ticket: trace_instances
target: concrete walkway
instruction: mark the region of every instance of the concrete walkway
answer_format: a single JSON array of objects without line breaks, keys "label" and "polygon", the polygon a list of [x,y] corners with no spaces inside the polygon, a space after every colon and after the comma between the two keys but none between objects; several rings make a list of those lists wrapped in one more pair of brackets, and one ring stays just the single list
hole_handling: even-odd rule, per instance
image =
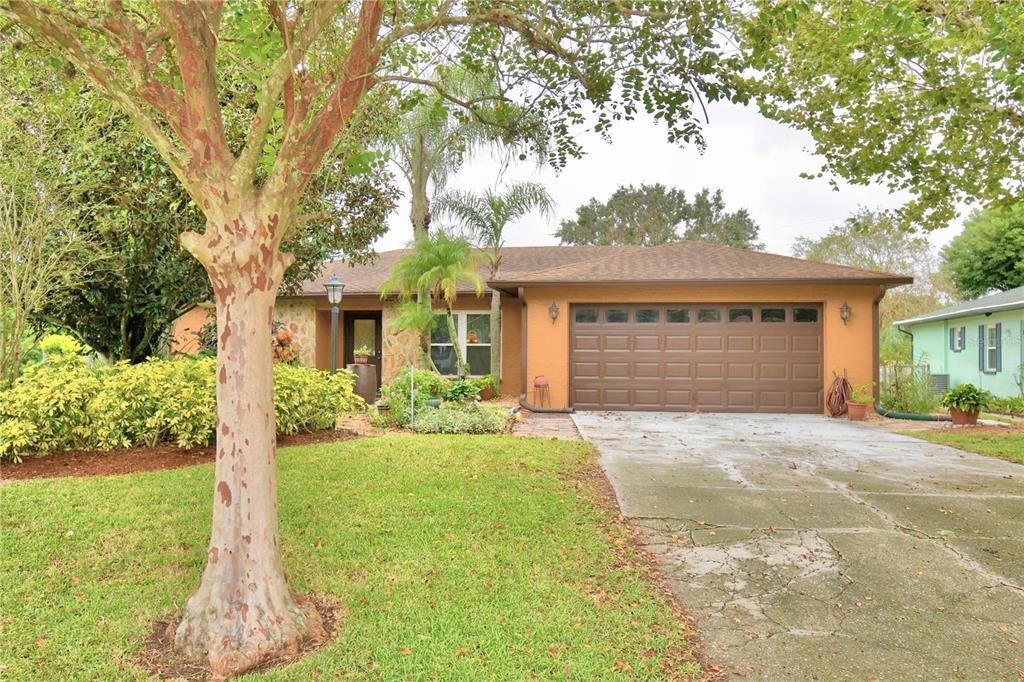
[{"label": "concrete walkway", "polygon": [[573,415],[583,437],[595,444],[626,516],[641,529],[680,600],[697,618],[707,657],[743,679],[788,680],[1019,680],[1024,677],[1024,467],[837,420],[808,416],[590,412]]}]

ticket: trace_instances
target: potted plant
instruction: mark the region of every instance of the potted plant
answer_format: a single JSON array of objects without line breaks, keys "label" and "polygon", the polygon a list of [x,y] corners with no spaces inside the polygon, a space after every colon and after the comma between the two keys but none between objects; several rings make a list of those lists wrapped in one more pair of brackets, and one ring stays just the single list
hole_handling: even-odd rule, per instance
[{"label": "potted plant", "polygon": [[373,355],[373,351],[368,347],[364,345],[357,348],[353,351],[354,360],[355,364],[367,364],[369,359]]},{"label": "potted plant", "polygon": [[495,379],[492,375],[487,375],[476,380],[476,384],[480,392],[480,401],[487,401],[493,399],[497,392],[497,383]]},{"label": "potted plant", "polygon": [[969,383],[958,385],[944,394],[941,401],[943,406],[948,408],[954,425],[973,425],[977,423],[979,412],[989,404],[989,393]]},{"label": "potted plant", "polygon": [[847,404],[848,412],[848,418],[853,421],[860,421],[864,420],[869,406],[874,402],[874,382],[868,382],[859,385],[853,388],[851,399]]}]

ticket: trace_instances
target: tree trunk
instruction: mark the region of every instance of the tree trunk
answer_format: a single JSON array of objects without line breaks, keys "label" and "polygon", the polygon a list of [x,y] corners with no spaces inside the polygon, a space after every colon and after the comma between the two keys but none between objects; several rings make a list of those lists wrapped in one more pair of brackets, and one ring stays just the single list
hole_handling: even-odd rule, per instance
[{"label": "tree trunk", "polygon": [[414,239],[427,236],[431,219],[428,194],[428,187],[429,173],[426,167],[423,134],[418,132],[413,141],[413,148],[411,156],[411,211],[410,216],[413,227],[413,233]]},{"label": "tree trunk", "polygon": [[496,383],[495,393],[500,395],[501,359],[501,293],[496,289],[492,289],[491,294],[491,301],[489,325],[490,329],[490,355],[491,375]]},{"label": "tree trunk", "polygon": [[198,590],[188,600],[174,635],[175,647],[193,659],[207,659],[217,680],[247,670],[269,657],[296,653],[306,639],[324,637],[323,622],[313,606],[292,593],[287,585],[281,557],[277,519],[276,444],[272,362],[271,331],[277,289],[290,258],[279,253],[269,239],[267,226],[276,223],[276,218],[255,222],[252,229],[241,228],[229,237],[183,236],[182,242],[204,263],[213,283],[218,328],[217,379],[218,430],[212,525],[207,564]]},{"label": "tree trunk", "polygon": [[464,362],[459,341],[454,316],[450,307],[446,318],[447,326],[452,344],[456,360],[456,376],[462,376],[462,370],[464,366]]}]

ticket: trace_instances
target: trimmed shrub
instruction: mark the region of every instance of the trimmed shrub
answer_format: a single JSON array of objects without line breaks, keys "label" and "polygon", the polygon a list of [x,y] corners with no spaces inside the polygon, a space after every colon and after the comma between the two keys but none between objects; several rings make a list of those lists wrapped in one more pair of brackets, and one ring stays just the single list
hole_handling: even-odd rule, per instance
[{"label": "trimmed shrub", "polygon": [[[402,427],[409,425],[410,415],[410,372],[405,368],[394,381],[381,387],[381,399],[377,405],[386,408],[376,414],[376,421],[382,425]],[[433,396],[442,396],[451,386],[452,382],[433,371],[415,369],[413,375],[415,412],[419,414],[428,408],[428,400]]]},{"label": "trimmed shrub", "polygon": [[933,412],[938,409],[940,400],[936,394],[933,381],[928,371],[921,367],[915,367],[903,365],[889,365],[891,380],[882,383],[880,387],[880,397],[881,403],[886,409],[904,412],[927,414]]},{"label": "trimmed shrub", "polygon": [[[203,357],[170,361],[155,359],[135,365],[124,363],[91,370],[81,358],[63,356],[30,367],[9,390],[0,393],[0,458],[18,459],[25,454],[39,454],[70,449],[110,449],[170,442],[184,449],[213,442],[217,425],[216,402],[215,359]],[[278,434],[333,427],[339,413],[358,410],[364,403],[353,391],[354,377],[350,372],[330,373],[278,363],[274,367],[274,387]]]},{"label": "trimmed shrub", "polygon": [[475,403],[448,402],[436,409],[429,409],[417,415],[412,428],[418,433],[469,434],[482,434],[503,433],[509,430],[514,419],[507,408]]}]

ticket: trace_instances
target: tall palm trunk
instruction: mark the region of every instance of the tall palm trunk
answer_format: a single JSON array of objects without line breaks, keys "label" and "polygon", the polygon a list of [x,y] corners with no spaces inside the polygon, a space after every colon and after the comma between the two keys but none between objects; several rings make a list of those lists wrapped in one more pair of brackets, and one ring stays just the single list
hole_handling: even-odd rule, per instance
[{"label": "tall palm trunk", "polygon": [[411,191],[411,210],[410,217],[413,227],[414,239],[425,237],[428,233],[430,222],[430,204],[428,196],[428,187],[429,173],[426,163],[426,154],[423,132],[417,132],[413,141]]},{"label": "tall palm trunk", "polygon": [[492,289],[491,294],[491,301],[489,325],[490,329],[490,357],[491,375],[496,383],[495,393],[500,393],[501,361],[501,293],[496,289]]},{"label": "tall palm trunk", "polygon": [[460,346],[452,308],[449,307],[446,321],[449,334],[456,360],[456,375],[461,376],[464,366],[464,362]]}]

